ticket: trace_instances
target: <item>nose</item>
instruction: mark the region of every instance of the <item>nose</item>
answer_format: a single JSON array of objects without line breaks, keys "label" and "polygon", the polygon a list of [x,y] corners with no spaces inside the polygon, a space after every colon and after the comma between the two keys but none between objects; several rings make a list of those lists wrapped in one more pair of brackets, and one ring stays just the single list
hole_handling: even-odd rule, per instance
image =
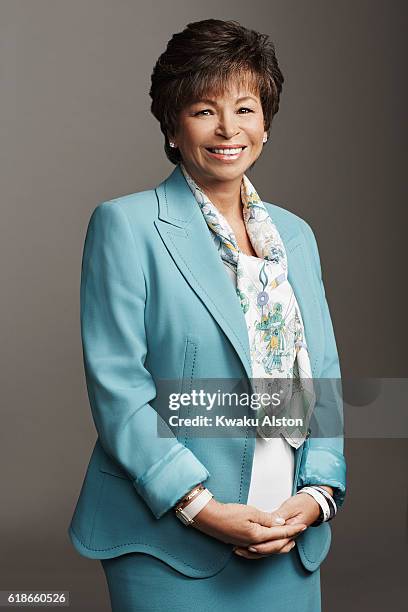
[{"label": "nose", "polygon": [[229,139],[237,135],[240,131],[238,121],[238,116],[234,113],[225,112],[219,114],[219,120],[218,125],[216,129],[216,134],[221,135]]}]

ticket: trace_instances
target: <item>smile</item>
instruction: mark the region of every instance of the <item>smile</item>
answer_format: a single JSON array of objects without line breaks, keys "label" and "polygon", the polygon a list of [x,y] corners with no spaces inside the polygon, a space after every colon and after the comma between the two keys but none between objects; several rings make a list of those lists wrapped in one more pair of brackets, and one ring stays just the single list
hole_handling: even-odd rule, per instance
[{"label": "smile", "polygon": [[206,148],[206,150],[211,157],[224,161],[233,161],[239,158],[246,147],[245,145],[241,147],[222,147]]}]

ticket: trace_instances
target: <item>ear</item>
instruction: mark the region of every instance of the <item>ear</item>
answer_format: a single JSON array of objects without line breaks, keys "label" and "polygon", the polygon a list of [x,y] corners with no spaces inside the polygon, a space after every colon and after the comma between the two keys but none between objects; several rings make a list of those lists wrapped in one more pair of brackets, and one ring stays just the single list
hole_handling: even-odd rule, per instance
[{"label": "ear", "polygon": [[174,136],[173,136],[169,134],[167,134],[168,142],[171,143],[169,142],[175,143],[175,147],[177,147],[176,141]]}]

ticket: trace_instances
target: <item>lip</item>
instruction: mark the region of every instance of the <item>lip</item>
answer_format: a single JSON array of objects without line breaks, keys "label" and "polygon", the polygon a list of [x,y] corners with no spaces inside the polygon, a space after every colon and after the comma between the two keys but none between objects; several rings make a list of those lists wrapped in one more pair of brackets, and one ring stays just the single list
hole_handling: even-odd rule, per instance
[{"label": "lip", "polygon": [[223,149],[246,148],[247,145],[239,144],[233,144],[235,145],[227,144],[229,145],[224,144],[220,144],[218,145],[212,145],[204,148],[207,148],[205,149],[218,148]]},{"label": "lip", "polygon": [[234,162],[240,158],[243,154],[246,148],[246,145],[233,145],[235,146],[227,145],[220,146],[210,147],[213,148],[221,148],[225,149],[238,148],[242,148],[239,154],[228,155],[228,156],[212,152],[205,148],[207,154],[210,158],[218,160],[226,164],[230,164]]}]

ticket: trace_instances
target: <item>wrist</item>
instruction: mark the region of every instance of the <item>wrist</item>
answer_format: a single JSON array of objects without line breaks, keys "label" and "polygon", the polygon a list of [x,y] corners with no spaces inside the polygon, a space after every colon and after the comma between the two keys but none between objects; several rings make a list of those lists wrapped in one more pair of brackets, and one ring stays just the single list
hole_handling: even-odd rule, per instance
[{"label": "wrist", "polygon": [[202,484],[198,486],[183,499],[175,508],[175,512],[178,519],[186,526],[190,526],[194,524],[196,515],[200,513],[211,500],[214,495]]},{"label": "wrist", "polygon": [[185,506],[193,500],[199,492],[205,488],[202,482],[193,487],[174,504],[173,509],[176,510],[180,507],[184,507]]},{"label": "wrist", "polygon": [[325,487],[321,487],[320,485],[310,485],[304,487],[297,492],[297,494],[301,494],[305,493],[313,497],[320,507],[321,511],[319,516],[316,521],[311,524],[311,526],[317,526],[324,522],[326,522],[333,519],[337,512],[337,507],[335,501]]},{"label": "wrist", "polygon": [[211,498],[195,517],[193,523],[190,525],[193,527],[200,528],[204,526],[209,524],[213,524],[214,521],[217,514],[219,509],[219,503],[213,498]]}]

